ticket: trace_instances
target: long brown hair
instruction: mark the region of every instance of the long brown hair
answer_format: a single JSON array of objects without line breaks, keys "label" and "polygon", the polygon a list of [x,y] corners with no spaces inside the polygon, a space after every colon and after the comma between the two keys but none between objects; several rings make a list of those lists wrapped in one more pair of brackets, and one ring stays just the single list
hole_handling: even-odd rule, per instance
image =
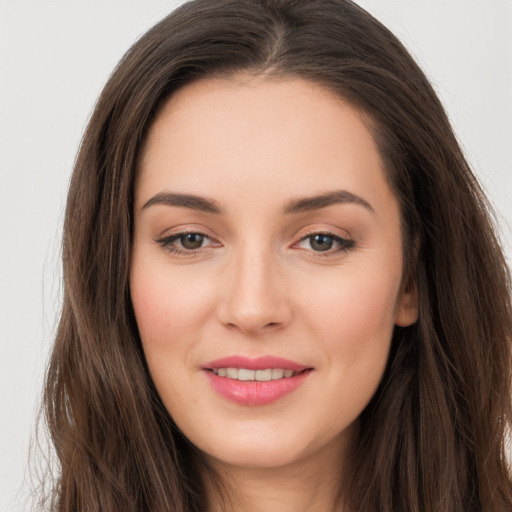
[{"label": "long brown hair", "polygon": [[245,72],[280,77],[298,77],[316,82],[338,94],[365,113],[385,163],[389,181],[400,202],[408,282],[418,287],[419,319],[414,326],[395,329],[387,369],[377,393],[362,414],[360,436],[353,451],[350,478],[339,485],[347,502],[356,510],[374,512],[497,511],[512,510],[511,476],[506,453],[506,438],[511,421],[510,393],[512,321],[509,274],[496,237],[488,204],[462,154],[443,109],[426,78],[397,39],[367,12],[348,0],[196,0],[179,8],[149,31],[128,51],[105,86],[83,137],[69,191],[63,240],[64,304],[47,376],[44,401],[46,418],[61,468],[49,504],[54,511],[205,511],[207,499],[199,476],[200,456],[174,424],[154,388],[145,363],[130,300],[129,283],[134,178],[141,144],[162,103],[176,90],[197,79]]}]

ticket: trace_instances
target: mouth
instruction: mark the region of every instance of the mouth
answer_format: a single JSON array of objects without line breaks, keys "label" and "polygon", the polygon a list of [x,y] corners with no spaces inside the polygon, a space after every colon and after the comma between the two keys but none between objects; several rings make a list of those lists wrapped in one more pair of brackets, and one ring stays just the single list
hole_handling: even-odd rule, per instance
[{"label": "mouth", "polygon": [[222,368],[213,368],[209,370],[218,376],[241,381],[250,382],[252,381],[265,382],[293,377],[298,374],[307,370],[296,371],[288,369],[278,368],[270,368],[254,370],[244,368],[228,367]]},{"label": "mouth", "polygon": [[221,396],[240,405],[255,406],[269,404],[297,390],[312,372],[314,368],[298,364],[290,360],[271,356],[265,356],[254,359],[241,356],[232,356],[211,362],[201,368],[208,376],[211,387]]}]

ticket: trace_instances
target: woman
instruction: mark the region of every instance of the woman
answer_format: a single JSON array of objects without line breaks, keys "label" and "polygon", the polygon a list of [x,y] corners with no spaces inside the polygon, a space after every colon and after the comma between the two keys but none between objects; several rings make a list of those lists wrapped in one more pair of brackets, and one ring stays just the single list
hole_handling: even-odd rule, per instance
[{"label": "woman", "polygon": [[52,505],[56,510],[187,510],[499,511],[512,509],[512,496],[504,437],[510,421],[510,365],[511,315],[509,275],[490,221],[486,201],[464,159],[441,106],[425,77],[393,35],[354,3],[339,0],[195,1],[181,7],[142,37],[122,60],[102,93],[83,140],[69,192],[64,235],[64,307],[48,374],[45,402],[48,422],[61,466]]}]

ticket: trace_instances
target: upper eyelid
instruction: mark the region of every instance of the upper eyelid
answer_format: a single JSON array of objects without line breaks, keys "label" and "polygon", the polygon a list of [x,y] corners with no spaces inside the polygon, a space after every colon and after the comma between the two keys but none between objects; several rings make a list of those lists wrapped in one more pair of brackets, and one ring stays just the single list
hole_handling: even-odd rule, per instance
[{"label": "upper eyelid", "polygon": [[[191,228],[193,229],[185,229],[171,233],[167,234],[163,234],[156,237],[158,239],[162,239],[177,238],[189,234],[196,234],[201,235],[207,237],[211,239],[216,239],[216,237],[207,233],[207,230],[203,230],[197,229]],[[330,229],[323,229],[311,229],[304,232],[300,234],[299,240],[306,238],[310,236],[318,234],[322,234],[344,239],[350,237],[349,233],[344,234],[340,234],[334,230]],[[167,229],[163,232],[166,233]]]},{"label": "upper eyelid", "polygon": [[295,236],[298,237],[298,240],[302,240],[307,237],[319,234],[323,234],[345,240],[351,240],[352,237],[347,231],[340,228],[330,228],[314,227],[302,229],[297,231]]},{"label": "upper eyelid", "polygon": [[301,236],[297,241],[301,241],[316,235],[325,235],[325,236],[340,240],[351,240],[351,238],[329,231],[314,231]]},{"label": "upper eyelid", "polygon": [[193,230],[186,231],[181,231],[179,232],[161,236],[156,238],[155,241],[158,243],[170,242],[178,239],[183,236],[190,234],[195,234],[200,235],[212,241],[217,242],[215,238],[201,231]]},{"label": "upper eyelid", "polygon": [[[323,234],[344,240],[349,240],[353,238],[347,231],[339,229],[344,232],[340,233],[338,230],[331,228],[323,228],[319,227],[317,228],[313,228],[297,230],[297,231],[293,237],[296,241],[294,243],[310,236]],[[220,238],[215,235],[210,234],[207,229],[203,229],[191,227],[168,233],[169,229],[164,230],[161,235],[159,235],[154,239],[157,241],[175,239],[188,234],[198,234],[213,240],[220,242]]]},{"label": "upper eyelid", "polygon": [[218,237],[209,230],[204,227],[191,225],[182,227],[167,228],[161,231],[156,237],[156,239],[167,239],[182,236],[188,234],[198,234],[202,235],[211,239],[218,239]]}]

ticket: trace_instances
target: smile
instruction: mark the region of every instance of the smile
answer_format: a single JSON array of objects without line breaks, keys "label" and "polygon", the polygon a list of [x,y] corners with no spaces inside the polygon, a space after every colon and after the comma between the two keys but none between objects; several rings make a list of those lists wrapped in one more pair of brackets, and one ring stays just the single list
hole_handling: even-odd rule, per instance
[{"label": "smile", "polygon": [[212,372],[220,377],[224,377],[241,381],[257,381],[262,382],[292,377],[298,373],[293,370],[278,368],[271,368],[254,370],[243,368],[237,368],[230,367],[226,368],[213,368]]},{"label": "smile", "polygon": [[202,369],[214,391],[224,399],[239,405],[250,406],[261,406],[269,404],[295,392],[313,372],[313,367],[302,365],[291,360],[273,356],[264,356],[256,358],[251,358],[236,355],[216,360],[204,365]]}]

